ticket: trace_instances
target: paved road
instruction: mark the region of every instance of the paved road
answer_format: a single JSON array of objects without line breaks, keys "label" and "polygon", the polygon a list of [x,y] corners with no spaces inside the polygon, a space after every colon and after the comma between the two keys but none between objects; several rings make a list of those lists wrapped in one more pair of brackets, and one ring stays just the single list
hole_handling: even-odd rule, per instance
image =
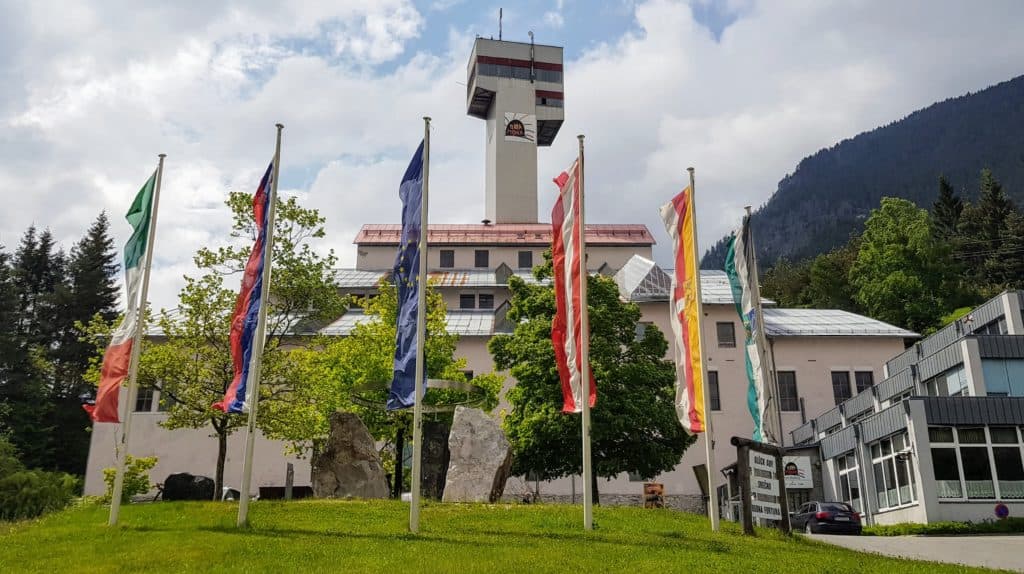
[{"label": "paved road", "polygon": [[906,558],[953,563],[1024,572],[1024,536],[901,536],[889,537],[867,536],[848,536],[816,534],[809,538],[856,550]]}]

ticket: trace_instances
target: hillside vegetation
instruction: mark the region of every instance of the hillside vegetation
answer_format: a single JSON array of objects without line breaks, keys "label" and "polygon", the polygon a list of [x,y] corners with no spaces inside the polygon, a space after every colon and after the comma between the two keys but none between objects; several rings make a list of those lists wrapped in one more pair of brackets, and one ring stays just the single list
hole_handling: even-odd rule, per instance
[{"label": "hillside vegetation", "polygon": [[[931,105],[904,118],[823,149],[801,161],[793,172],[782,179],[770,200],[758,210],[752,220],[762,266],[768,266],[780,258],[800,260],[843,246],[885,196],[909,199],[920,207],[928,208],[935,197],[935,183],[939,175],[945,175],[953,189],[969,200],[976,200],[978,174],[986,167],[996,173],[1013,201],[1024,203],[1024,75],[988,88]],[[722,269],[726,247],[723,240],[710,249],[703,261],[704,268]]]}]

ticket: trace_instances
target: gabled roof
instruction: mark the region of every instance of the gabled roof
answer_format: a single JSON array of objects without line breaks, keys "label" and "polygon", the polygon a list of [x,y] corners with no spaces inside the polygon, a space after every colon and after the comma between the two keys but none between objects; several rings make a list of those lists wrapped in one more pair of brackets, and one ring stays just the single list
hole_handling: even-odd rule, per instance
[{"label": "gabled roof", "polygon": [[[552,239],[552,226],[547,223],[530,224],[434,224],[429,226],[428,241],[431,245],[513,245],[550,246]],[[657,242],[646,226],[642,224],[586,224],[586,240],[589,246],[651,246]],[[400,241],[402,227],[398,224],[367,224],[362,226],[353,243],[360,245],[397,246]]]},{"label": "gabled roof", "polygon": [[918,334],[874,319],[843,310],[797,309],[763,308],[766,335],[771,336],[876,336],[910,338],[917,338]]},{"label": "gabled roof", "polygon": [[[653,261],[639,255],[633,255],[613,277],[619,287],[620,293],[626,300],[637,302],[668,301],[671,288],[671,270],[663,270]],[[700,270],[702,303],[710,304],[733,305],[731,289],[726,275],[723,271],[711,270]],[[762,299],[763,304],[768,305],[773,304],[770,300]]]},{"label": "gabled roof", "polygon": [[[496,310],[448,310],[446,318],[448,332],[454,334],[462,336],[490,336],[496,332],[495,327],[497,320]],[[331,336],[347,336],[351,334],[356,325],[370,321],[373,317],[364,313],[361,309],[351,309],[341,317],[319,331],[320,334]]]}]

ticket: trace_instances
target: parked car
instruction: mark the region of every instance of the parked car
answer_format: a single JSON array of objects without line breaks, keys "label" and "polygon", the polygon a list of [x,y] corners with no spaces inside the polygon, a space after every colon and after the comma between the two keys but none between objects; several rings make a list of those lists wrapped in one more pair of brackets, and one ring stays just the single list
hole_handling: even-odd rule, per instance
[{"label": "parked car", "polygon": [[842,502],[807,502],[791,515],[791,526],[793,530],[802,530],[809,534],[814,533],[830,533],[861,534],[862,526],[859,515],[849,504]]}]

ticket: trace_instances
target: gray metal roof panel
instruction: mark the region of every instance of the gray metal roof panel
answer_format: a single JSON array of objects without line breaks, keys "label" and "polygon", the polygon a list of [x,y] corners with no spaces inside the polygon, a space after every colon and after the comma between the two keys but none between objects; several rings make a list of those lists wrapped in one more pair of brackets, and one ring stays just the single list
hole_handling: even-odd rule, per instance
[{"label": "gray metal roof panel", "polygon": [[842,310],[764,308],[763,312],[766,332],[767,336],[879,336],[909,338],[918,337],[916,333],[880,321]]}]

